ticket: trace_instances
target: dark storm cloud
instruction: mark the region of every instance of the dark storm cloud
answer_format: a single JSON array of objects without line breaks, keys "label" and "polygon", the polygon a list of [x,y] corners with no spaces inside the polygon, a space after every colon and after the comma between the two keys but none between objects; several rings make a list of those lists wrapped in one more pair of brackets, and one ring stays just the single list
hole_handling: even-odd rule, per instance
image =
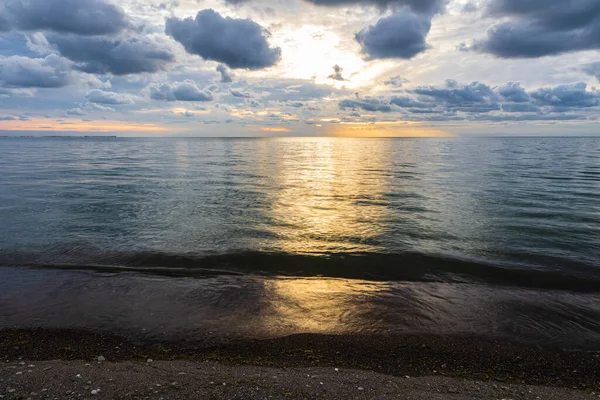
[{"label": "dark storm cloud", "polygon": [[533,58],[570,52],[584,50],[600,49],[600,2],[596,0],[490,0],[487,9],[487,16],[500,18],[509,17],[509,21],[499,23],[488,30],[486,39],[477,41],[470,47],[462,47],[463,50],[471,49],[482,52],[486,52],[502,58]]},{"label": "dark storm cloud", "polygon": [[150,96],[153,100],[174,101],[209,101],[213,100],[213,94],[209,91],[200,89],[193,80],[188,80],[190,79],[180,82],[167,82],[160,84],[153,84],[148,87]]},{"label": "dark storm cloud", "polygon": [[588,64],[583,67],[583,71],[587,74],[596,77],[600,82],[600,62],[596,62],[598,63],[594,63]]},{"label": "dark storm cloud", "polygon": [[157,72],[165,69],[167,65],[175,60],[174,55],[168,45],[151,36],[144,36],[114,39],[99,37],[86,37],[71,35],[64,36],[60,35],[47,35],[48,42],[55,47],[65,57],[75,62],[75,68],[88,73],[122,75]]},{"label": "dark storm cloud", "polygon": [[531,93],[531,96],[538,104],[550,106],[572,108],[583,108],[600,106],[600,91],[587,91],[587,84],[583,82],[573,84],[556,86],[552,88],[541,88]]},{"label": "dark storm cloud", "polygon": [[220,82],[225,83],[231,83],[233,79],[231,78],[233,78],[230,72],[225,65],[221,64],[220,64],[216,67],[216,71],[219,72],[219,73],[221,77]]},{"label": "dark storm cloud", "polygon": [[329,75],[328,78],[340,81],[345,81],[346,79],[342,77],[343,69],[343,68],[336,64],[336,65],[333,66],[333,70],[334,70],[333,74]]},{"label": "dark storm cloud", "polygon": [[87,101],[93,103],[97,104],[118,105],[124,105],[133,104],[133,101],[130,95],[120,93],[104,91],[99,89],[95,89],[88,92],[86,96]]},{"label": "dark storm cloud", "polygon": [[355,34],[355,39],[361,46],[361,52],[364,58],[368,60],[397,58],[402,59],[410,59],[427,50],[429,47],[425,41],[431,27],[431,21],[429,16],[418,15],[412,12],[406,10],[379,19],[375,24],[367,27]]},{"label": "dark storm cloud", "polygon": [[72,33],[80,35],[94,35],[115,34],[127,27],[128,21],[122,9],[114,4],[103,0],[5,0],[4,7],[0,6],[0,31],[5,31],[13,29],[25,31],[52,31],[60,33]]},{"label": "dark storm cloud", "polygon": [[29,58],[20,56],[0,57],[0,86],[7,88],[57,88],[65,86],[72,82],[71,69],[71,63],[64,58],[54,55],[50,55],[44,58]]},{"label": "dark storm cloud", "polygon": [[174,17],[167,18],[165,33],[182,44],[188,53],[198,55],[204,59],[220,62],[234,69],[245,69],[256,70],[266,68],[274,65],[281,59],[281,49],[277,47],[270,47],[268,40],[269,32],[254,21],[247,19],[236,19],[229,17],[223,17],[212,9],[208,9],[198,12],[195,19],[187,18],[182,20]]},{"label": "dark storm cloud", "polygon": [[342,109],[361,109],[366,111],[375,112],[389,112],[392,110],[389,104],[377,99],[367,98],[362,99],[349,99],[343,100],[339,102],[339,107]]}]

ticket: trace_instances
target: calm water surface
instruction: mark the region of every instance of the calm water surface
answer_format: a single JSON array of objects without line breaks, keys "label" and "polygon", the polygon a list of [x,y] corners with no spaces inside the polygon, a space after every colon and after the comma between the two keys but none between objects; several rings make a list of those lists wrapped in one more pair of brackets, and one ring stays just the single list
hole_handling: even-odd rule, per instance
[{"label": "calm water surface", "polygon": [[184,335],[217,330],[233,335],[277,335],[300,332],[344,333],[394,331],[474,333],[600,346],[600,138],[422,139],[32,139],[0,138],[0,313],[0,326],[74,326],[113,330],[119,327],[149,334]]}]

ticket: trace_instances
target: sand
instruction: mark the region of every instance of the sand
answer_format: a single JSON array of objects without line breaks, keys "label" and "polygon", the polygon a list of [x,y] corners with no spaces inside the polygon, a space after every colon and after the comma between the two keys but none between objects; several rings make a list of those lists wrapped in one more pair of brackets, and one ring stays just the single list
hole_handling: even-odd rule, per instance
[{"label": "sand", "polygon": [[223,364],[219,362],[209,361],[200,362],[180,361],[125,362],[47,361],[39,362],[16,360],[3,364],[0,368],[0,394],[5,399],[227,399],[425,399],[564,399],[568,400],[587,399],[600,399],[594,391],[582,391],[564,388],[485,382],[437,376],[407,377],[398,377],[361,370],[331,367],[299,368],[280,368]]}]

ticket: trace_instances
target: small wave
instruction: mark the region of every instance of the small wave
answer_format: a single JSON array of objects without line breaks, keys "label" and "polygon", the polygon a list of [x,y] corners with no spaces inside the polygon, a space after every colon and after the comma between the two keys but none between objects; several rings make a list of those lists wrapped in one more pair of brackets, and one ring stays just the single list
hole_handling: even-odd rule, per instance
[{"label": "small wave", "polygon": [[443,257],[414,253],[389,254],[373,253],[343,253],[311,255],[281,253],[247,252],[199,256],[148,252],[132,253],[116,252],[108,253],[80,252],[73,249],[53,254],[27,254],[19,252],[4,252],[0,257],[0,266],[20,266],[34,268],[73,269],[106,272],[134,272],[179,277],[208,277],[217,275],[250,274],[268,276],[324,277],[386,281],[401,281],[470,283],[585,292],[600,292],[600,271],[592,266],[571,264],[563,270],[521,265],[515,262],[509,265],[498,265],[483,261]]}]

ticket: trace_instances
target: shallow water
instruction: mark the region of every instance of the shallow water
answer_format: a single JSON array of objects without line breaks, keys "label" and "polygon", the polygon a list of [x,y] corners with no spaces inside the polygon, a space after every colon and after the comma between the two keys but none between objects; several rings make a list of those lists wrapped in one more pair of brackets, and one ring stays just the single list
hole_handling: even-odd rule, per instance
[{"label": "shallow water", "polygon": [[147,335],[217,330],[235,335],[275,335],[299,332],[466,332],[577,344],[600,344],[600,258],[600,138],[414,139],[31,139],[5,138],[0,141],[0,313],[3,326],[42,325],[144,329]]}]

